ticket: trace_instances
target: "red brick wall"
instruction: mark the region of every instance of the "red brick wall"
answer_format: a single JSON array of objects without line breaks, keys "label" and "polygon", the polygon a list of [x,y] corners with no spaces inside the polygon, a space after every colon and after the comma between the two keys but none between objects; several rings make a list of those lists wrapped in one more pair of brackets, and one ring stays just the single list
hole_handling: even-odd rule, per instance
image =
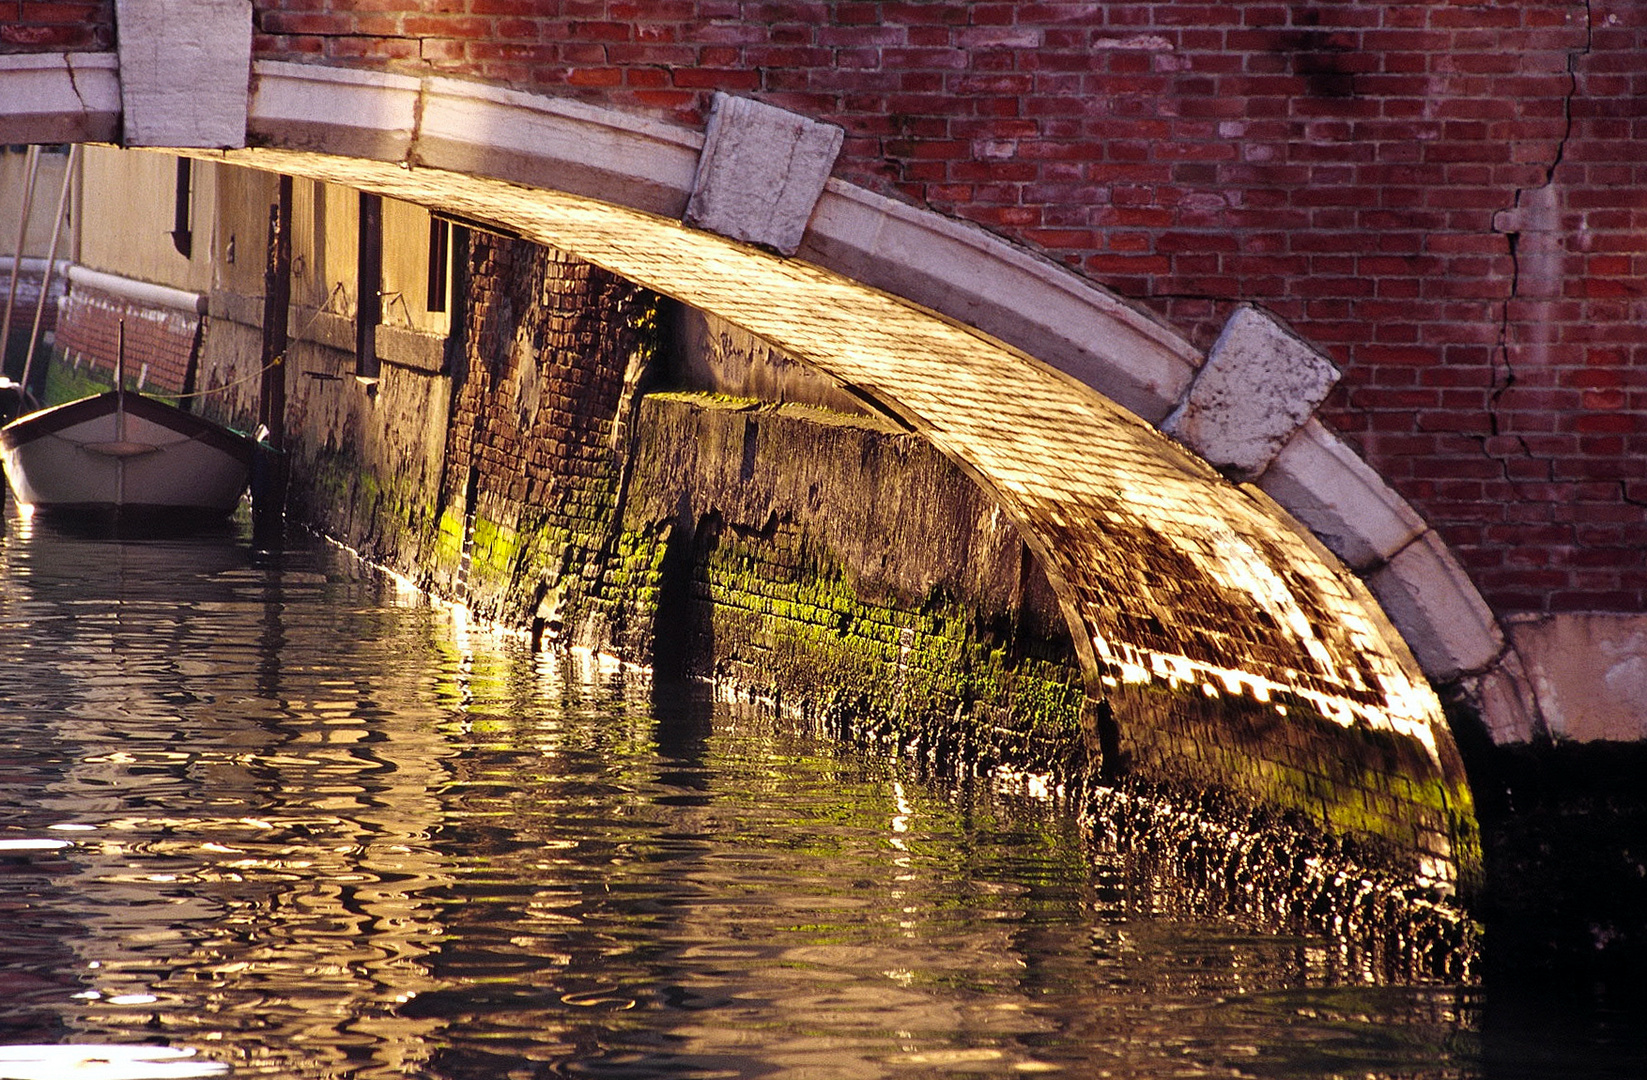
[{"label": "red brick wall", "polygon": [[0,53],[44,51],[107,51],[114,48],[114,0],[0,0]]},{"label": "red brick wall", "polygon": [[78,371],[112,386],[117,363],[121,331],[124,326],[128,386],[162,396],[175,395],[183,390],[200,329],[200,318],[177,311],[162,311],[76,285],[58,317],[55,345],[60,355]]},{"label": "red brick wall", "polygon": [[[1111,2],[738,2],[717,0],[255,0],[258,56],[461,75],[701,124],[713,90],[744,94],[842,125],[849,132],[837,175],[993,229],[1149,305],[1206,345],[1235,301],[1266,304],[1346,368],[1327,417],[1446,537],[1499,610],[1647,610],[1647,356],[1640,345],[1647,252],[1646,0],[1115,0]],[[18,10],[40,16],[92,5],[23,2]]]},{"label": "red brick wall", "polygon": [[1153,307],[1206,345],[1234,301],[1259,301],[1287,319],[1346,368],[1327,416],[1453,544],[1489,600],[1502,610],[1647,610],[1647,355],[1639,328],[1647,259],[1646,3],[1641,0],[1274,0],[1076,3],[731,2],[727,0],[470,0],[461,14],[436,13],[455,4],[378,1],[350,13],[310,0],[257,0],[260,55],[456,73],[701,123],[712,90],[744,94],[845,126],[848,135],[838,175],[996,230]]}]

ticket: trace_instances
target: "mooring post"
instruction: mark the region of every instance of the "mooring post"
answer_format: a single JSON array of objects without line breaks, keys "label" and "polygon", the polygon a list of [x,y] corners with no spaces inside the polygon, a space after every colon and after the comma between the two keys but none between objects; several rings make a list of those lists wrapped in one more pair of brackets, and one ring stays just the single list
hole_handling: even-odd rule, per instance
[{"label": "mooring post", "polygon": [[285,441],[285,423],[287,328],[290,293],[292,178],[280,176],[277,201],[271,204],[264,286],[259,413],[260,436],[255,454],[252,482],[254,545],[263,550],[279,550],[283,545],[285,503],[288,477]]}]

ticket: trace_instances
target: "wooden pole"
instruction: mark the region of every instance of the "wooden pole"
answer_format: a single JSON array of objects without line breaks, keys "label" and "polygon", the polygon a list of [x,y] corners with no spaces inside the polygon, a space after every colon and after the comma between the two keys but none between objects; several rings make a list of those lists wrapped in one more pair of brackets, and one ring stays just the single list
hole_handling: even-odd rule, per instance
[{"label": "wooden pole", "polygon": [[253,543],[259,549],[275,551],[283,547],[285,499],[288,481],[285,430],[287,328],[290,297],[292,178],[280,176],[277,201],[271,205],[265,278],[261,360],[262,377],[259,400],[260,438],[254,461],[253,486]]},{"label": "wooden pole", "polygon": [[376,332],[382,320],[382,196],[361,192],[358,199],[359,213],[357,256],[356,373],[359,380],[375,381],[380,371],[376,348]]},{"label": "wooden pole", "polygon": [[22,269],[39,161],[39,146],[29,145],[26,156],[26,178],[22,198],[18,236],[13,256],[12,272],[3,315],[0,319],[0,370],[3,370],[4,361],[9,348],[10,333],[18,283]]},{"label": "wooden pole", "polygon": [[30,387],[35,352],[39,339],[62,231],[68,199],[80,152],[80,144],[74,144],[70,149],[65,168],[45,266],[20,382],[21,394],[25,402],[33,396]]}]

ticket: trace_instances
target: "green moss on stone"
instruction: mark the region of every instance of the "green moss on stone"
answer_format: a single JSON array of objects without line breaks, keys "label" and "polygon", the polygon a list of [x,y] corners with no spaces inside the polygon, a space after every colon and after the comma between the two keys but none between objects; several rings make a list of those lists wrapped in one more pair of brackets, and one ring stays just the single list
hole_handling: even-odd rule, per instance
[{"label": "green moss on stone", "polygon": [[[922,603],[867,600],[828,554],[809,548],[792,568],[771,557],[776,542],[724,534],[694,570],[694,581],[706,596],[714,654],[700,668],[785,705],[821,725],[925,749],[933,755],[982,768],[996,764],[1066,774],[1083,744],[1079,717],[1084,695],[1075,665],[1021,656],[973,631],[978,613],[952,600],[929,597]],[[649,534],[626,532],[623,544],[632,556],[645,551],[644,574],[606,579],[640,619],[654,618],[663,545]]]}]

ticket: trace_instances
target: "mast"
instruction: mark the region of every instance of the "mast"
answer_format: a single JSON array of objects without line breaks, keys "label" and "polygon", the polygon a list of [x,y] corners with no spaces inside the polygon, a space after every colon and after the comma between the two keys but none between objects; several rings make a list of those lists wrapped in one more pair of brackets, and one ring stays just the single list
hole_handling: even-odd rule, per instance
[{"label": "mast", "polygon": [[114,373],[114,387],[117,397],[117,415],[122,417],[120,437],[124,439],[123,422],[123,404],[125,375],[124,332],[125,319],[121,318],[118,323],[117,330],[117,350]]},{"label": "mast", "polygon": [[[116,396],[115,415],[115,442],[124,444],[126,440],[126,417],[124,407],[125,384],[124,321],[123,317],[118,323],[117,334],[117,349],[115,367],[115,392]],[[123,454],[116,457],[117,483],[115,509],[117,516],[125,503],[126,458]]]}]

